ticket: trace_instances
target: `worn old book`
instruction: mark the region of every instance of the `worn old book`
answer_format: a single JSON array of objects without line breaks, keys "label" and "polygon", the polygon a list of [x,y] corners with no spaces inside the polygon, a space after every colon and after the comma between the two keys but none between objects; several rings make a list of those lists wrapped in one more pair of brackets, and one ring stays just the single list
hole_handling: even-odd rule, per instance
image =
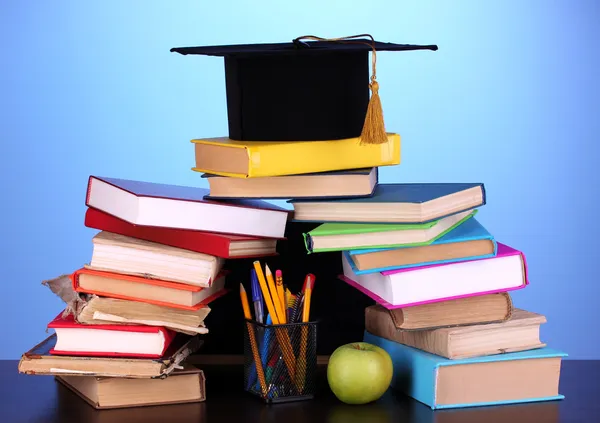
[{"label": "worn old book", "polygon": [[480,324],[424,330],[405,330],[399,329],[388,311],[381,307],[370,307],[366,309],[365,324],[365,329],[375,335],[450,359],[458,359],[540,348],[546,345],[540,341],[540,326],[546,322],[545,316],[519,309],[514,310],[510,319],[497,323]]},{"label": "worn old book", "polygon": [[224,137],[201,139],[194,139],[195,159],[194,171],[223,176],[241,178],[249,178],[305,174],[322,172],[395,165],[400,164],[400,135],[389,132],[387,142],[380,144],[360,145],[359,138],[352,138],[333,140],[283,142],[237,141]]},{"label": "worn old book", "polygon": [[225,286],[225,276],[220,276],[207,288],[138,276],[121,274],[112,272],[100,271],[84,267],[74,272],[71,276],[74,290],[78,292],[113,298],[145,302],[158,305],[167,306],[191,310],[198,310],[226,293]]},{"label": "worn old book", "polygon": [[168,377],[160,379],[139,379],[57,375],[56,379],[96,409],[107,409],[198,402],[204,401],[206,397],[205,380],[203,371],[192,365],[185,364],[182,369],[177,369]]},{"label": "worn old book", "polygon": [[201,175],[209,182],[210,194],[205,198],[218,199],[251,198],[273,199],[314,198],[364,197],[372,195],[378,180],[378,167],[356,169],[344,171],[335,171],[295,175],[290,175],[254,178],[234,178],[209,174]]},{"label": "worn old book", "polygon": [[90,265],[92,269],[147,277],[202,287],[210,287],[212,282],[216,279],[224,264],[224,259],[210,255],[190,251],[113,233],[102,231],[92,238],[93,250]]},{"label": "worn old book", "polygon": [[225,202],[204,199],[209,193],[208,189],[203,188],[94,176],[89,176],[85,205],[136,225],[243,235],[270,238],[283,238],[290,211],[261,200],[251,199],[229,200]]},{"label": "worn old book", "polygon": [[378,184],[372,196],[364,198],[336,199],[294,199],[289,201],[294,207],[294,220],[301,221],[350,223],[394,223],[413,224],[429,222],[448,216],[480,207],[486,205],[486,196],[484,183],[393,183],[391,184]]},{"label": "worn old book", "polygon": [[277,239],[207,232],[203,231],[146,226],[134,224],[89,207],[86,211],[84,225],[88,227],[157,243],[224,258],[252,258],[276,255]]},{"label": "worn old book", "polygon": [[394,248],[353,249],[348,252],[351,266],[356,274],[374,273],[403,268],[436,264],[450,263],[494,257],[497,252],[497,243],[493,236],[474,218],[463,220],[459,225],[452,228],[440,237],[425,245],[405,246]]},{"label": "worn old book", "polygon": [[392,359],[394,372],[390,386],[395,389],[435,409],[442,409],[559,400],[565,397],[559,393],[559,386],[562,360],[568,354],[547,347],[530,350],[452,360],[442,357],[377,336],[366,331],[364,337],[364,341],[384,349]]},{"label": "worn old book", "polygon": [[512,318],[513,306],[509,293],[497,293],[491,294],[450,300],[390,310],[378,304],[366,308],[366,318],[372,328],[381,327],[378,333],[388,331],[391,337],[394,330],[427,330],[439,328],[504,322]]},{"label": "worn old book", "polygon": [[94,295],[90,295],[75,311],[75,320],[83,324],[90,325],[116,324],[125,325],[135,324],[166,327],[174,331],[191,335],[208,333],[208,329],[205,327],[204,320],[211,310],[207,305],[196,310],[186,310],[178,308],[157,305],[144,302],[125,300]]},{"label": "worn old book", "polygon": [[53,329],[57,337],[56,344],[50,353],[56,355],[80,356],[113,357],[161,358],[176,336],[176,332],[163,327],[143,325],[115,325],[111,324],[95,325],[88,325],[77,322],[72,315],[61,312],[47,325],[48,329]]},{"label": "worn old book", "polygon": [[63,375],[109,377],[146,378],[159,378],[168,376],[185,361],[188,357],[199,349],[203,342],[198,336],[177,335],[163,356],[157,359],[146,358],[112,357],[95,357],[54,355],[50,353],[56,344],[56,334],[52,334],[42,342],[23,354],[18,365],[18,372],[33,375]]},{"label": "worn old book", "polygon": [[528,274],[525,256],[522,252],[498,242],[498,251],[496,256],[489,258],[405,268],[366,274],[358,274],[354,272],[348,252],[342,254],[343,275],[339,278],[373,299],[378,303],[389,309],[405,307],[454,299],[521,289],[528,285]]},{"label": "worn old book", "polygon": [[417,224],[376,224],[356,223],[352,224],[336,223],[325,223],[307,233],[303,234],[306,248],[308,253],[349,250],[353,252],[360,251],[374,252],[380,249],[386,249],[398,247],[426,246],[470,220],[476,215],[477,210],[472,210],[445,217],[432,222]]}]

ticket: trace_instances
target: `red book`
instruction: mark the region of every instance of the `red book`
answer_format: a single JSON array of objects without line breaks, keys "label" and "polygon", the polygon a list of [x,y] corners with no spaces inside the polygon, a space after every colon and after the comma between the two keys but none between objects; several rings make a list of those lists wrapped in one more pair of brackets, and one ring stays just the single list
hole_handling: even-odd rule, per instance
[{"label": "red book", "polygon": [[71,314],[63,319],[62,312],[49,323],[47,327],[55,330],[57,339],[55,346],[50,350],[50,354],[74,356],[114,357],[161,358],[175,337],[176,332],[163,327],[139,325],[113,325],[109,324],[95,325],[86,325],[76,322]]},{"label": "red book", "polygon": [[250,258],[277,255],[276,249],[277,239],[214,233],[192,230],[166,228],[136,225],[110,215],[96,209],[88,208],[85,215],[85,226],[87,227],[175,247],[223,258]]},{"label": "red book", "polygon": [[217,201],[204,199],[209,193],[208,189],[102,177],[90,176],[87,189],[86,206],[99,210],[133,224],[155,227],[184,229],[220,233],[225,233],[267,238],[283,238],[287,221],[291,214],[291,211],[260,200],[237,200]]}]

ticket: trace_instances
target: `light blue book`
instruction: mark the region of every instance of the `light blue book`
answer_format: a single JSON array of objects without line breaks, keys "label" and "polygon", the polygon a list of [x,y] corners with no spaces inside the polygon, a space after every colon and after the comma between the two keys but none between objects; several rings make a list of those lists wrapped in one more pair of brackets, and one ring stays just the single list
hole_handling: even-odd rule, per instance
[{"label": "light blue book", "polygon": [[[350,250],[345,253],[349,260],[355,274],[365,274],[412,267],[459,262],[492,257],[496,256],[497,252],[497,243],[493,236],[473,217],[467,220],[443,236],[426,246],[372,249],[364,249]],[[490,244],[488,249],[490,252],[486,254],[448,259],[429,260],[425,262],[413,263],[401,265],[393,265],[394,255],[389,255],[390,266],[358,270],[357,262],[361,256],[377,254],[388,251],[395,251],[401,253],[410,249],[418,248],[422,250],[430,249],[435,251],[435,246],[445,244],[452,244],[476,241],[481,240],[488,240]],[[431,254],[432,258],[435,253]]]},{"label": "light blue book", "polygon": [[445,409],[559,400],[565,397],[558,392],[561,362],[566,353],[545,347],[526,351],[452,360],[382,338],[365,331],[364,342],[379,346],[389,353],[393,361],[394,371],[391,387],[434,409]]}]

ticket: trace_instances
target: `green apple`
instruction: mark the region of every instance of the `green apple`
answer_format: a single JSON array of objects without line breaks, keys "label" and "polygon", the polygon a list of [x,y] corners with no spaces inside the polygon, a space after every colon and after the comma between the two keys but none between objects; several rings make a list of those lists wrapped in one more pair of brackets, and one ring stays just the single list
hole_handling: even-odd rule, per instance
[{"label": "green apple", "polygon": [[331,356],[327,368],[327,377],[330,389],[339,400],[347,404],[366,404],[378,399],[388,390],[393,374],[393,366],[391,358],[385,350],[377,346],[363,342],[355,342],[338,347]]}]

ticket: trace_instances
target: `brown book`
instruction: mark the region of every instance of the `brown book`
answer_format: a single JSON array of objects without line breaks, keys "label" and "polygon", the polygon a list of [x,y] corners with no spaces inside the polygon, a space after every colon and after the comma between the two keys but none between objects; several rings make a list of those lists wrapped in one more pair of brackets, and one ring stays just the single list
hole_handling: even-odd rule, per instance
[{"label": "brown book", "polygon": [[161,378],[169,375],[192,354],[198,350],[203,342],[198,336],[191,337],[184,335],[177,336],[161,359],[124,358],[73,356],[62,356],[49,354],[56,344],[56,334],[52,334],[42,342],[23,354],[18,365],[18,372],[33,375],[56,375],[110,377],[143,378]]},{"label": "brown book", "polygon": [[294,175],[260,177],[256,178],[236,178],[206,174],[202,176],[208,180],[210,188],[210,197],[215,199],[222,198],[226,199],[237,198],[307,198],[326,197],[330,198],[341,197],[367,196],[371,195],[377,183],[378,177],[378,168],[373,168]]},{"label": "brown book", "polygon": [[96,409],[104,409],[160,405],[175,404],[204,401],[206,397],[205,388],[205,379],[203,371],[191,365],[186,365],[183,369],[174,371],[170,376],[160,379],[142,379],[57,375],[56,379],[82,398]]},{"label": "brown book", "polygon": [[437,328],[502,322],[507,320],[512,316],[513,310],[512,300],[508,293],[496,293],[486,295],[476,296],[414,306],[389,310],[379,305],[371,306],[384,313],[388,313],[396,329],[409,330],[438,329]]},{"label": "brown book", "polygon": [[426,351],[450,359],[458,359],[534,349],[544,347],[544,343],[540,342],[540,325],[546,322],[546,318],[542,315],[515,308],[510,319],[500,323],[493,323],[441,328],[428,330],[406,330],[398,329],[390,313],[384,308],[371,306],[366,309],[365,329],[372,334],[396,342]]}]

